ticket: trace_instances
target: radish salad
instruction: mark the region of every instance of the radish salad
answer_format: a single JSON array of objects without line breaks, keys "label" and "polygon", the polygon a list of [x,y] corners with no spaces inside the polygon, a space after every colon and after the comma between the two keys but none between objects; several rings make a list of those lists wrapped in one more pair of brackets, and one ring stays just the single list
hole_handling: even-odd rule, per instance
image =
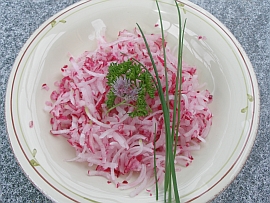
[{"label": "radish salad", "polygon": [[[128,114],[134,110],[134,105],[117,105],[109,111],[106,105],[107,95],[110,88],[107,83],[108,67],[113,63],[122,63],[134,59],[144,65],[150,73],[154,75],[153,68],[144,42],[138,29],[132,31],[124,30],[120,32],[116,40],[108,43],[104,37],[99,39],[97,49],[93,51],[85,51],[80,57],[76,58],[69,56],[69,63],[61,68],[62,79],[55,82],[56,90],[52,91],[50,101],[46,101],[45,110],[51,115],[51,134],[55,136],[62,136],[66,138],[68,143],[73,147],[76,155],[68,161],[87,162],[89,166],[88,176],[102,176],[106,178],[106,182],[113,184],[120,189],[131,189],[130,196],[135,196],[144,190],[152,194],[155,185],[154,170],[154,149],[156,154],[156,173],[158,182],[162,183],[164,179],[165,159],[165,133],[163,113],[158,93],[154,92],[153,97],[147,96],[145,100],[150,112],[144,116],[132,117]],[[212,114],[208,106],[213,98],[209,91],[199,84],[196,68],[183,63],[182,71],[180,124],[177,139],[178,143],[176,151],[175,162],[176,171],[180,171],[182,167],[187,167],[193,161],[192,152],[201,148],[201,143],[205,142],[212,123]],[[164,60],[161,34],[148,34],[146,38],[158,70],[159,76],[165,93],[165,81]],[[167,70],[170,114],[172,114],[177,70],[177,59],[171,52],[166,43]],[[129,83],[128,81],[117,81],[116,87]],[[138,91],[132,93],[130,101],[136,100]],[[120,98],[116,98],[115,103],[121,102]]]}]

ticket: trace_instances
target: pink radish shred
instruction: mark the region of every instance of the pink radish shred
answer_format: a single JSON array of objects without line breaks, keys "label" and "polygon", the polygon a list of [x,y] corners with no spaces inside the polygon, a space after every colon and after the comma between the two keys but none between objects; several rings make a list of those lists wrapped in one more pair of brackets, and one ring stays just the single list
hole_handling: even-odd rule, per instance
[{"label": "pink radish shred", "polygon": [[49,89],[48,85],[44,83],[43,85],[42,83],[42,89],[46,89],[44,90],[49,91]]},{"label": "pink radish shred", "polygon": [[29,127],[32,128],[33,128],[33,121],[30,121],[29,123]]}]

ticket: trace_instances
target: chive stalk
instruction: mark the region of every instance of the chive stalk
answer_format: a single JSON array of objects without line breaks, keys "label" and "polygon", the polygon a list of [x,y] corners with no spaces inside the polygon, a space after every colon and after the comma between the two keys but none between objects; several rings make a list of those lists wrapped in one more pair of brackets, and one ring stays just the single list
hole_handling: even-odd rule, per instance
[{"label": "chive stalk", "polygon": [[169,95],[168,88],[169,90],[167,71],[167,60],[165,46],[165,41],[164,32],[162,18],[158,2],[157,0],[156,3],[158,10],[160,22],[161,33],[162,37],[162,45],[164,60],[164,68],[165,72],[166,88],[166,98],[167,104],[169,107]]},{"label": "chive stalk", "polygon": [[158,180],[157,175],[156,160],[156,123],[155,125],[154,140],[153,144],[154,142],[154,169],[155,181],[156,185],[155,183],[156,189],[156,201],[158,201]]},{"label": "chive stalk", "polygon": [[[180,9],[176,0],[174,0],[177,8],[179,21],[179,36],[178,53],[177,76],[175,90],[175,96],[173,108],[173,112],[172,129],[170,129],[170,115],[169,110],[168,87],[168,82],[166,62],[165,39],[164,34],[161,14],[159,6],[158,1],[156,0],[156,3],[158,10],[160,22],[162,38],[162,44],[164,60],[164,66],[165,72],[166,92],[165,97],[163,91],[156,66],[146,38],[141,28],[137,22],[137,24],[142,36],[146,46],[154,71],[156,79],[155,84],[158,92],[162,107],[164,119],[165,126],[166,142],[165,170],[164,185],[164,202],[172,202],[172,190],[174,193],[174,198],[176,203],[180,203],[180,199],[178,189],[174,162],[175,158],[178,139],[178,130],[180,123],[181,92],[182,74],[182,63],[183,47],[184,31],[186,23],[186,19],[182,30]],[[156,154],[154,151],[154,163],[156,183],[156,198],[158,201],[158,193],[156,165]],[[154,150],[156,150],[155,147],[155,139],[154,142]],[[156,136],[156,128],[155,130],[155,138]],[[166,200],[168,196],[168,201]]]}]

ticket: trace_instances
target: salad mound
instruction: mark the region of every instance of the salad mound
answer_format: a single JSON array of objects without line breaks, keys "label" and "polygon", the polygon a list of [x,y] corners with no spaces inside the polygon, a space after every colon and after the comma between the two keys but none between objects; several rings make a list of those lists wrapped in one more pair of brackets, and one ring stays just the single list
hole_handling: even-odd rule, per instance
[{"label": "salad mound", "polygon": [[[55,82],[56,88],[51,94],[51,101],[46,102],[46,110],[51,114],[51,134],[64,136],[75,151],[77,156],[69,161],[87,162],[90,168],[88,172],[88,176],[102,176],[119,189],[126,189],[135,188],[129,195],[134,196],[144,190],[151,191],[155,185],[154,170],[154,150],[156,154],[156,172],[158,182],[163,183],[165,167],[165,131],[163,113],[160,100],[157,91],[151,96],[147,95],[145,101],[149,110],[149,115],[132,117],[128,114],[134,111],[134,105],[116,105],[109,112],[106,103],[110,89],[107,82],[108,67],[114,63],[120,64],[129,60],[138,61],[154,76],[154,71],[144,42],[140,33],[135,29],[131,32],[124,30],[119,33],[117,40],[108,43],[104,37],[98,41],[98,48],[94,51],[87,51],[77,58],[70,56],[68,65],[61,68],[63,78],[59,81]],[[181,104],[180,124],[177,138],[178,142],[175,159],[175,165],[177,172],[193,162],[192,151],[200,150],[200,144],[205,141],[212,123],[212,114],[208,106],[212,100],[212,96],[209,91],[199,84],[195,68],[184,63],[182,69]],[[162,37],[158,34],[145,35],[158,70],[164,93],[166,88],[165,80],[164,59],[162,48]],[[166,44],[167,70],[170,114],[172,127],[172,118],[177,68],[177,60]],[[120,103],[122,98],[116,98],[115,103]],[[135,180],[133,174],[137,174]],[[126,177],[123,182],[122,176]]]}]

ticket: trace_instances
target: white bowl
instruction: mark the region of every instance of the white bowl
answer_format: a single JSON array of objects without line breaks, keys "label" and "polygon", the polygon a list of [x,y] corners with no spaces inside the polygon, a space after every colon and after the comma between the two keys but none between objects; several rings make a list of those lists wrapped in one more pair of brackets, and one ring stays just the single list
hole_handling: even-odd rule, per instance
[{"label": "white bowl", "polygon": [[[28,177],[46,196],[57,202],[89,202],[93,201],[102,202],[155,202],[155,198],[146,193],[142,193],[134,198],[128,196],[129,191],[121,191],[110,185],[102,177],[87,177],[87,165],[63,161],[74,156],[74,151],[63,139],[52,136],[49,132],[50,127],[48,114],[43,111],[44,102],[49,99],[49,92],[41,91],[42,84],[46,83],[52,88],[53,82],[61,78],[60,68],[68,62],[67,52],[77,56],[86,50],[93,50],[96,45],[95,40],[90,38],[95,31],[91,22],[98,20],[101,26],[105,26],[107,39],[114,40],[120,30],[127,29],[131,30],[139,23],[146,33],[158,32],[154,26],[158,21],[158,15],[155,2],[151,0],[95,0],[79,2],[58,13],[43,24],[30,38],[24,46],[17,58],[10,76],[6,98],[6,119],[11,145],[19,163]],[[213,16],[199,7],[187,1],[183,1],[181,5],[182,17],[187,19],[187,24],[185,38],[184,61],[197,67],[200,83],[207,82],[207,89],[214,95],[214,100],[210,107],[214,115],[212,128],[207,138],[207,143],[202,145],[202,149],[194,154],[194,162],[188,167],[183,169],[178,175],[179,190],[182,202],[205,202],[211,200],[231,182],[242,168],[249,154],[255,139],[259,120],[259,93],[256,78],[251,64],[243,49],[231,33]],[[177,40],[177,12],[173,0],[165,0],[160,2],[165,31],[168,33],[169,46],[174,47]],[[34,128],[29,128],[29,123],[33,119]]]}]

